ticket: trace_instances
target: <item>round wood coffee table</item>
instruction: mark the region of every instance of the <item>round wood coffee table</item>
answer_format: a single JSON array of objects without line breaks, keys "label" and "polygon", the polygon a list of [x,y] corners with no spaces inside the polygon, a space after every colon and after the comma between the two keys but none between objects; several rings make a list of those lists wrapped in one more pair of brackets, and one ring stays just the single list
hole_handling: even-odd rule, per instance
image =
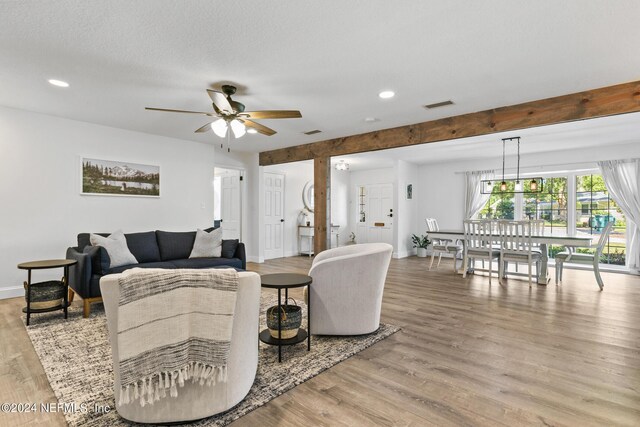
[{"label": "round wood coffee table", "polygon": [[[31,313],[41,313],[62,310],[64,311],[64,318],[67,319],[68,314],[67,310],[68,304],[68,271],[70,266],[76,264],[77,260],[59,259],[49,260],[34,261],[18,264],[18,269],[28,270],[28,279],[25,283],[26,298],[27,306],[22,310],[26,315],[26,324],[28,327],[30,320]],[[64,275],[61,281],[52,281],[36,283],[32,283],[32,270],[52,269],[53,268],[64,268]],[[53,307],[41,308],[31,308],[32,302],[38,302],[47,301],[40,298],[46,298],[55,294],[54,299],[62,299],[64,302]]]},{"label": "round wood coffee table", "polygon": [[[275,274],[267,274],[261,276],[261,285],[263,288],[278,289],[278,307],[281,307],[281,291],[285,289],[285,302],[288,300],[288,289],[310,286],[312,282],[312,278],[307,275],[291,273],[279,273]],[[265,329],[259,333],[259,339],[266,344],[278,346],[278,361],[281,362],[281,349],[283,345],[293,345],[307,340],[307,350],[310,351],[310,300],[307,304],[307,325],[309,332],[302,328],[299,329],[298,333],[295,337],[288,339],[283,339],[273,338],[270,333],[269,329]],[[278,324],[279,336],[281,333],[281,319],[278,315]]]}]

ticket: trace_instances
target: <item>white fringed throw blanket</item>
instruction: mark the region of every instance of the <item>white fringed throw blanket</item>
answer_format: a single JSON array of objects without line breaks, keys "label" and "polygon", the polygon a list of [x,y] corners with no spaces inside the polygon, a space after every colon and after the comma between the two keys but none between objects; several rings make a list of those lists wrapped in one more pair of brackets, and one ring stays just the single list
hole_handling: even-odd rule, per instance
[{"label": "white fringed throw blanket", "polygon": [[145,269],[135,268],[124,272],[119,280],[120,294],[117,332],[121,388],[119,404],[127,404],[136,400],[143,406],[151,404],[166,396],[167,392],[173,397],[178,396],[178,389],[189,379],[202,385],[212,385],[219,381],[226,382],[226,370],[231,338],[238,283],[238,275],[235,269],[212,269],[204,270],[182,269]]}]

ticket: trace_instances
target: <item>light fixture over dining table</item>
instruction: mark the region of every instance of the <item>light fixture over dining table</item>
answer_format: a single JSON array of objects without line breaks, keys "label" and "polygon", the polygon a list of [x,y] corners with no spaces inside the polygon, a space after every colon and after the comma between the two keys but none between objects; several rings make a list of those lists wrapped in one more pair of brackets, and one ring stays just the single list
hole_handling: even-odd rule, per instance
[{"label": "light fixture over dining table", "polygon": [[[502,179],[499,184],[499,193],[538,193],[543,191],[543,178],[537,177],[521,179],[520,174],[520,138],[518,135],[517,137],[502,138],[503,151],[502,156]],[[517,145],[517,155],[516,178],[505,178],[506,150],[506,142],[516,141]],[[492,194],[494,191],[494,184],[493,180],[481,180],[481,194]],[[511,183],[513,183],[512,189],[510,189]],[[524,184],[528,181],[527,185]]]}]

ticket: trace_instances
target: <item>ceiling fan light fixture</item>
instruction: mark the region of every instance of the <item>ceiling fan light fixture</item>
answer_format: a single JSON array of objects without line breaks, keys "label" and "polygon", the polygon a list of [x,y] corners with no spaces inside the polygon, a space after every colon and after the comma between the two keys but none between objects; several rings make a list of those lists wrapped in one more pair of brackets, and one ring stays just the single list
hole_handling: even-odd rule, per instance
[{"label": "ceiling fan light fixture", "polygon": [[252,134],[256,134],[259,132],[255,129],[251,128],[247,128],[247,133]]},{"label": "ceiling fan light fixture", "polygon": [[245,135],[246,131],[246,128],[244,124],[236,119],[232,120],[231,120],[229,124],[232,130],[235,137],[236,138],[240,138]]},{"label": "ceiling fan light fixture", "polygon": [[226,136],[228,127],[226,121],[223,119],[219,119],[210,124],[213,131],[218,137],[223,138]]}]

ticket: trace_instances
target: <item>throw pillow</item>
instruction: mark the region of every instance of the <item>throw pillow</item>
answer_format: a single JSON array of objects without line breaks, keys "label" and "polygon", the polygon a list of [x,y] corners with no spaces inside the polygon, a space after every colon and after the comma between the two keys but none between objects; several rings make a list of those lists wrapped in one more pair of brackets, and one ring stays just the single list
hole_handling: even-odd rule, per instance
[{"label": "throw pillow", "polygon": [[210,232],[209,233],[201,229],[197,229],[194,244],[189,258],[219,257],[220,257],[222,250],[222,229],[218,228]]},{"label": "throw pillow", "polygon": [[129,250],[124,233],[120,229],[107,237],[103,237],[97,234],[90,234],[90,241],[93,246],[99,246],[105,249],[110,261],[108,268],[112,268],[124,265],[137,264],[138,262],[134,255]]},{"label": "throw pillow", "polygon": [[222,257],[227,258],[234,258],[235,253],[237,249],[239,243],[239,239],[232,239],[228,240],[223,240],[222,243]]}]

